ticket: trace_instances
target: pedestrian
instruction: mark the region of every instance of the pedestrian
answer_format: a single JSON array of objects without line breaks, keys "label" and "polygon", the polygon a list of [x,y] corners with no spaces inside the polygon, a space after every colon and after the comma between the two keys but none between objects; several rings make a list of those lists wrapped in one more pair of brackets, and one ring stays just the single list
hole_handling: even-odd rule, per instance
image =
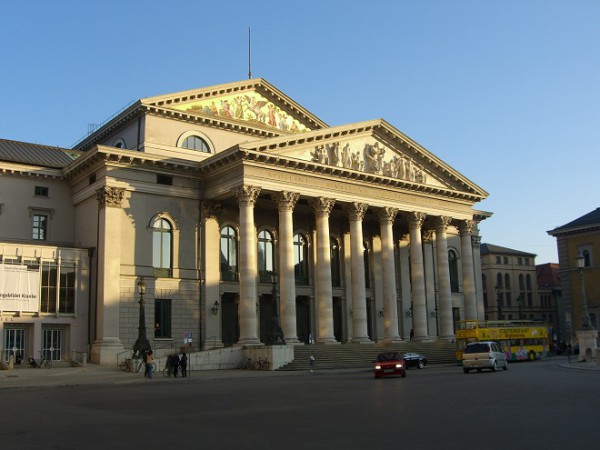
[{"label": "pedestrian", "polygon": [[171,358],[171,364],[174,377],[178,377],[178,373],[180,361],[178,354],[173,354]]},{"label": "pedestrian", "polygon": [[567,346],[567,352],[568,362],[570,365],[572,352],[572,347],[570,343]]},{"label": "pedestrian", "polygon": [[169,376],[170,377],[172,373],[172,355],[168,355],[166,360],[166,364],[167,376]]},{"label": "pedestrian", "polygon": [[414,336],[414,329],[411,329],[410,332],[410,339],[412,342],[412,340]]},{"label": "pedestrian", "polygon": [[146,372],[145,374],[147,378],[152,379],[153,365],[153,352],[154,351],[150,350],[146,353],[145,364],[146,362]]},{"label": "pedestrian", "polygon": [[181,370],[181,374],[183,378],[187,377],[187,356],[185,352],[183,352],[179,362],[179,366]]}]

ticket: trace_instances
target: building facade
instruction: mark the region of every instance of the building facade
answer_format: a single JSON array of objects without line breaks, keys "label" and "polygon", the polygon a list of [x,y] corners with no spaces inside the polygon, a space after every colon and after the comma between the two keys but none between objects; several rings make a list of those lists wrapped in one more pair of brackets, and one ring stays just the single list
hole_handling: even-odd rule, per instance
[{"label": "building facade", "polygon": [[[16,349],[28,355],[46,349],[45,332],[60,329],[63,355],[86,349],[95,363],[114,364],[119,354],[130,351],[137,336],[140,303],[136,285],[142,276],[146,284],[144,311],[153,348],[179,346],[184,339],[196,349],[268,343],[273,330],[279,325],[288,344],[319,344],[393,342],[408,338],[412,329],[415,340],[453,339],[455,320],[483,318],[484,308],[477,223],[491,215],[473,208],[488,193],[382,119],[332,128],[262,78],[138,100],[69,150],[0,140],[2,175],[0,179],[0,245],[4,280],[12,280],[11,271],[18,270],[41,282],[27,308],[14,297],[0,307],[4,355]],[[10,335],[23,335],[17,346]],[[56,267],[54,276],[43,267]],[[25,292],[22,281],[15,293]]]},{"label": "building facade", "polygon": [[[564,225],[547,232],[556,239],[559,259],[559,272],[564,308],[564,319],[561,319],[562,334],[570,337],[569,342],[574,340],[577,331],[582,329],[586,312],[594,329],[598,330],[598,319],[600,312],[600,265],[597,260],[600,253],[600,207]],[[577,264],[578,257],[582,259],[583,264],[580,269]]]}]

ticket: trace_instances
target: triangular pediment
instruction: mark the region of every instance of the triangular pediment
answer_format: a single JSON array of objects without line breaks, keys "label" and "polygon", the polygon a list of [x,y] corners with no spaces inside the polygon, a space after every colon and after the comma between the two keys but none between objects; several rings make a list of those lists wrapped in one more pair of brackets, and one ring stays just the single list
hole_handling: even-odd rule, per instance
[{"label": "triangular pediment", "polygon": [[276,154],[282,157],[305,161],[319,166],[323,166],[330,170],[334,167],[336,173],[343,177],[345,172],[368,174],[371,179],[381,178],[382,183],[398,182],[408,187],[423,188],[460,193],[482,199],[488,195],[485,191],[421,146],[383,120],[375,120],[367,122],[331,128],[307,133],[301,136],[275,138],[259,141],[254,144],[244,145],[245,149],[263,151]]},{"label": "triangular pediment", "polygon": [[247,127],[253,127],[270,130],[275,134],[298,134],[324,128],[326,124],[263,79],[254,79],[244,82],[232,83],[157,97],[143,99],[144,104],[173,110],[196,116],[229,123],[237,122]]}]

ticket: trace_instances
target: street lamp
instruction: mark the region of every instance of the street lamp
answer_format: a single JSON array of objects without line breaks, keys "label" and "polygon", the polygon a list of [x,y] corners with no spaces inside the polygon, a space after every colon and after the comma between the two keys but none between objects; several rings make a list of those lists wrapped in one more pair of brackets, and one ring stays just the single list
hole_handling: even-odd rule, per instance
[{"label": "street lamp", "polygon": [[576,259],[577,266],[579,270],[580,282],[581,283],[582,299],[583,313],[581,321],[582,323],[582,329],[587,330],[593,329],[588,311],[586,294],[584,278],[584,273],[583,269],[585,266],[585,257],[580,250]]},{"label": "street lamp", "polygon": [[143,359],[146,353],[151,350],[151,346],[147,338],[146,333],[144,302],[144,296],[146,288],[146,284],[141,276],[137,284],[138,292],[140,297],[139,302],[139,315],[138,336],[134,344],[133,349],[134,357]]},{"label": "street lamp", "polygon": [[502,315],[502,288],[500,285],[496,285],[498,286],[495,286],[495,291],[497,295],[497,319],[501,321]]},{"label": "street lamp", "polygon": [[271,271],[270,277],[271,275],[272,289],[272,298],[275,304],[275,315],[273,319],[271,330],[270,343],[275,344],[279,342],[285,344],[284,335],[282,329],[280,325],[279,314],[279,297],[277,288],[278,276],[277,271]]}]

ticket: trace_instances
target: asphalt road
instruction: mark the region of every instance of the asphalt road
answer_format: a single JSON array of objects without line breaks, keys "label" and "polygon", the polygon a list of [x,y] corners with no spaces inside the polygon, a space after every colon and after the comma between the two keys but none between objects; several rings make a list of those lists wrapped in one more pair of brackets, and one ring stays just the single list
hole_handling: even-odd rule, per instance
[{"label": "asphalt road", "polygon": [[562,450],[596,445],[599,434],[597,420],[600,409],[600,372],[565,369],[555,360],[511,364],[508,371],[463,374],[460,367],[451,366],[409,370],[407,377],[375,380],[370,372],[304,372],[291,375],[248,378],[148,380],[144,383],[117,385],[91,385],[0,390],[0,403],[3,408],[0,448],[47,449],[116,449],[138,447],[153,448],[242,449],[398,449],[403,448],[448,450],[481,447],[488,449],[537,448]]}]

